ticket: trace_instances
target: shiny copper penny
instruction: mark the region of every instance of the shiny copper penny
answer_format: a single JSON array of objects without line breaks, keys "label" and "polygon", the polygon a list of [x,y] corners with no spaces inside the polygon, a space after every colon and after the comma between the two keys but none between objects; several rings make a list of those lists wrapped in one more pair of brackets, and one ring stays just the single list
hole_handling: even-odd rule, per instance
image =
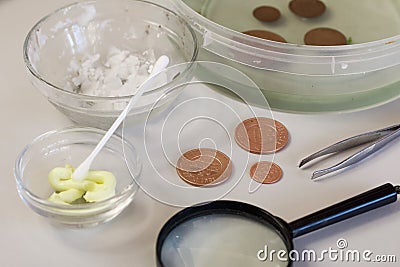
[{"label": "shiny copper penny", "polygon": [[283,172],[281,168],[276,164],[268,161],[262,161],[256,163],[251,167],[250,171],[250,175],[252,179],[260,183],[267,184],[271,184],[276,182],[280,180],[283,174]]},{"label": "shiny copper penny", "polygon": [[241,33],[243,33],[252,36],[264,39],[278,42],[287,43],[287,41],[281,36],[275,33],[269,31],[261,30],[248,30],[250,31],[245,31]]},{"label": "shiny copper penny", "polygon": [[344,34],[334,29],[328,28],[316,28],[307,32],[304,37],[304,43],[307,45],[328,46],[342,45],[346,45],[347,44],[347,40]]},{"label": "shiny copper penny", "polygon": [[273,153],[280,150],[286,146],[288,142],[289,138],[289,133],[285,126],[281,123],[275,120],[269,118],[261,117],[256,118],[252,118],[245,120],[238,125],[235,130],[235,139],[238,145],[244,149],[252,153],[261,154]]},{"label": "shiny copper penny", "polygon": [[321,1],[317,0],[292,0],[289,4],[289,9],[295,14],[301,17],[308,18],[312,18],[320,16],[325,12],[326,8],[325,4]]},{"label": "shiny copper penny", "polygon": [[263,22],[272,22],[276,21],[280,18],[281,14],[279,10],[277,8],[270,6],[259,6],[253,10],[253,16],[257,19]]},{"label": "shiny copper penny", "polygon": [[176,169],[178,174],[181,179],[190,184],[196,186],[210,186],[219,184],[230,178],[232,171],[232,165],[229,157],[222,152],[214,149],[204,148],[199,149],[194,149],[186,152],[178,159]]}]

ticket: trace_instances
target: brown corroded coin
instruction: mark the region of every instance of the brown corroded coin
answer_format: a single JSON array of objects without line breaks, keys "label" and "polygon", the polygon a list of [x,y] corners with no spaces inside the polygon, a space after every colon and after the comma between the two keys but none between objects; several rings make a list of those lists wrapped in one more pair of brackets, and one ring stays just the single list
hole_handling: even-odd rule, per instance
[{"label": "brown corroded coin", "polygon": [[248,30],[248,31],[241,32],[243,33],[252,36],[264,39],[278,42],[287,43],[287,41],[281,36],[275,33],[269,31],[263,30]]},{"label": "brown corroded coin", "polygon": [[317,0],[292,0],[289,4],[289,9],[295,14],[302,17],[307,18],[312,18],[317,17],[321,15],[325,12],[326,8],[325,4],[321,1]]},{"label": "brown corroded coin", "polygon": [[253,16],[257,19],[264,22],[273,22],[279,19],[281,15],[280,11],[276,8],[271,6],[259,6],[253,10]]},{"label": "brown corroded coin", "polygon": [[280,150],[285,147],[289,139],[289,135],[288,131],[285,126],[281,123],[275,120],[268,118],[262,117],[253,118],[247,119],[242,122],[236,127],[235,132],[235,139],[238,145],[244,149],[252,153],[261,154],[272,153]]},{"label": "brown corroded coin", "polygon": [[256,163],[251,167],[250,171],[250,175],[252,179],[260,183],[267,184],[271,184],[276,182],[280,180],[282,176],[283,173],[281,168],[276,164],[268,161],[262,161]]},{"label": "brown corroded coin", "polygon": [[181,179],[190,184],[196,186],[208,186],[220,184],[230,177],[232,170],[231,162],[229,157],[223,153],[217,150],[208,148],[203,148],[199,149],[195,149],[185,152],[178,160],[176,168],[177,172]]},{"label": "brown corroded coin", "polygon": [[344,34],[334,29],[330,28],[316,28],[307,32],[304,37],[304,43],[307,45],[328,46],[342,45],[346,45],[347,44],[347,40]]}]

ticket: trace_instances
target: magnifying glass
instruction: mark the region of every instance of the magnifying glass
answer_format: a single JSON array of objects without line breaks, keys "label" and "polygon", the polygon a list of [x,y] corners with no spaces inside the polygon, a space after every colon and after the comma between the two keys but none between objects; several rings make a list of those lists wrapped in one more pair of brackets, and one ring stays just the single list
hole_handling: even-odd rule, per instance
[{"label": "magnifying glass", "polygon": [[292,239],[373,209],[395,202],[400,191],[400,187],[388,183],[289,223],[277,217],[258,207],[248,204],[234,201],[222,200],[201,204],[187,208],[179,212],[169,219],[159,233],[156,246],[157,267],[202,267],[217,266],[221,267],[284,266],[292,266],[292,261],[289,253],[294,249]]}]

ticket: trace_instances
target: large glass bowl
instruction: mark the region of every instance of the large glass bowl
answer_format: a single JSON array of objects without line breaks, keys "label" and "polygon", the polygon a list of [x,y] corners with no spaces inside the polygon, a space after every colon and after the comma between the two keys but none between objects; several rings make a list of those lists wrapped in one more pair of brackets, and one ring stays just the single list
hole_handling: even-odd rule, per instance
[{"label": "large glass bowl", "polygon": [[[373,0],[333,1],[321,0],[327,7],[325,14],[317,18],[307,19],[294,15],[288,8],[290,0],[272,0],[268,1],[250,0],[173,0],[174,9],[187,18],[197,33],[201,45],[198,59],[219,62],[232,66],[246,74],[258,85],[266,97],[272,109],[298,113],[329,112],[338,112],[364,109],[383,104],[398,98],[400,94],[400,1],[385,0],[379,1]],[[307,31],[316,27],[333,27],[341,31],[351,40],[353,44],[334,46],[322,46],[304,45],[301,39]],[[253,9],[261,5],[271,5],[278,8],[282,13],[281,19],[273,23],[262,23],[252,16]],[[292,43],[281,43],[262,39],[247,35],[241,31],[260,29],[276,32]]]},{"label": "large glass bowl", "polygon": [[67,164],[77,167],[94,148],[106,132],[93,128],[74,128],[70,127],[45,133],[39,136],[26,146],[17,158],[14,171],[18,192],[24,203],[35,212],[45,217],[50,221],[67,226],[77,228],[94,226],[111,220],[123,211],[132,201],[138,189],[138,181],[141,170],[141,164],[135,149],[131,144],[114,134],[92,163],[92,170],[106,170],[112,172],[116,178],[116,193],[113,197],[97,202],[77,204],[58,204],[47,200],[54,190],[48,181],[48,174],[54,167],[63,167]]},{"label": "large glass bowl", "polygon": [[[24,59],[33,85],[58,109],[75,122],[81,125],[102,128],[108,128],[115,119],[127,105],[132,95],[116,96],[101,96],[79,92],[76,88],[71,89],[71,79],[76,71],[72,65],[82,63],[83,59],[89,55],[99,55],[99,62],[106,62],[111,48],[116,48],[120,51],[127,51],[133,54],[144,54],[155,59],[166,54],[170,59],[170,65],[186,62],[192,62],[196,59],[198,50],[196,36],[191,27],[177,14],[163,7],[153,3],[137,0],[117,0],[115,1],[93,1],[77,3],[64,7],[42,18],[30,31],[25,40],[23,51]],[[136,116],[148,112],[157,98],[175,82],[184,80],[188,75],[191,64],[187,69],[168,83],[146,92],[131,111],[129,116]],[[143,64],[149,64],[148,71],[150,73],[152,65],[150,61]],[[170,96],[176,96],[178,92]]]}]

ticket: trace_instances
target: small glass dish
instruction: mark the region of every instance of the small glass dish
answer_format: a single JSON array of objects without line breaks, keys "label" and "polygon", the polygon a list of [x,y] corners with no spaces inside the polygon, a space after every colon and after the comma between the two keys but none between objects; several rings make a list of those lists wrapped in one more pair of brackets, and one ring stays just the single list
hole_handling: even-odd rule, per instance
[{"label": "small glass dish", "polygon": [[[24,43],[23,54],[29,77],[33,85],[59,110],[72,120],[80,125],[106,129],[111,125],[126,106],[134,93],[131,88],[137,88],[146,76],[150,73],[155,60],[162,55],[168,55],[171,65],[196,61],[198,50],[196,35],[189,24],[174,12],[156,4],[139,0],[116,0],[114,1],[92,1],[75,3],[57,10],[41,19],[28,33]],[[189,75],[191,64],[188,68],[171,81],[156,85],[154,89],[144,93],[128,115],[138,117],[152,108],[160,108],[159,106],[153,107],[153,103],[176,82],[184,80]],[[102,88],[97,88],[99,80]],[[170,96],[176,97],[179,92]],[[83,91],[83,87],[90,89]],[[125,62],[123,65],[118,60]],[[119,90],[125,85],[124,90]]]},{"label": "small glass dish", "polygon": [[[78,128],[70,127],[45,133],[32,140],[30,144],[25,147],[16,160],[14,171],[18,193],[21,198],[29,208],[53,222],[74,228],[79,228],[95,226],[101,223],[107,222],[119,215],[132,201],[138,189],[138,181],[141,170],[141,164],[135,149],[132,145],[117,135],[113,135],[91,165],[93,170],[106,170],[111,172],[115,175],[117,182],[115,195],[105,200],[97,202],[77,204],[60,204],[47,200],[54,190],[48,181],[48,174],[54,167],[63,167],[67,164],[77,167],[94,148],[106,132],[102,130],[91,128]],[[129,161],[129,169],[127,163]]]}]

